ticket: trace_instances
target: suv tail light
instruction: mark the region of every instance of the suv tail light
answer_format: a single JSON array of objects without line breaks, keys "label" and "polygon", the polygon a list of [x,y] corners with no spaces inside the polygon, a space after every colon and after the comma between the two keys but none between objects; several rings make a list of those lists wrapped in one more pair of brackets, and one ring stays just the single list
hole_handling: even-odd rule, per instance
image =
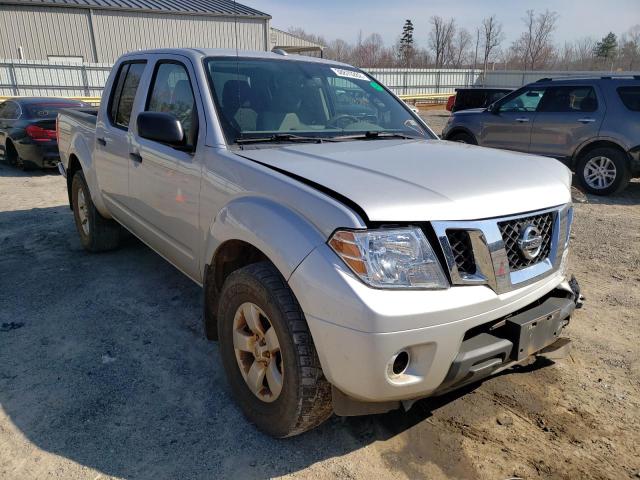
[{"label": "suv tail light", "polygon": [[35,141],[48,141],[56,138],[56,131],[54,130],[45,129],[37,125],[28,125],[25,130],[28,136]]},{"label": "suv tail light", "polygon": [[451,111],[452,111],[456,99],[456,95],[452,95],[448,98],[446,106],[446,110]]}]

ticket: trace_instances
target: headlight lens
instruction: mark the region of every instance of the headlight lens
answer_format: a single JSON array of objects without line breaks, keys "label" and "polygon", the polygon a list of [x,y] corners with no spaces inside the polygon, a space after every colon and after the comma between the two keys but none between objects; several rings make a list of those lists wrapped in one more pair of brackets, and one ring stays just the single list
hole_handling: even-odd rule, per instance
[{"label": "headlight lens", "polygon": [[432,249],[422,231],[416,227],[405,229],[388,229],[357,231],[337,231],[329,241],[330,247],[336,252],[355,274],[370,286],[388,288],[407,288],[440,289],[448,288],[448,282]]}]

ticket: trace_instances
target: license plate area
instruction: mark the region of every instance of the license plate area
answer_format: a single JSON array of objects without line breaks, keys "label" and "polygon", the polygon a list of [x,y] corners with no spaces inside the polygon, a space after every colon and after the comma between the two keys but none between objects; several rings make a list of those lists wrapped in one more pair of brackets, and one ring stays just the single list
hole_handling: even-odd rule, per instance
[{"label": "license plate area", "polygon": [[534,308],[506,320],[505,329],[507,338],[513,342],[514,347],[511,353],[511,358],[517,361],[521,360],[535,353],[554,342],[559,336],[563,327],[568,322],[564,316],[561,308],[543,313]]}]

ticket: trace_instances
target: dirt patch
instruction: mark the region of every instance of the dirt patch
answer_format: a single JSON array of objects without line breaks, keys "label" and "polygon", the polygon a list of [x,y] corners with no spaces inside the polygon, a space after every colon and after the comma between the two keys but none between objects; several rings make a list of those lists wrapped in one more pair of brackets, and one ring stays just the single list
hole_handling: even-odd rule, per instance
[{"label": "dirt patch", "polygon": [[588,303],[575,315],[567,332],[575,342],[571,358],[555,363],[539,362],[442,398],[421,401],[410,412],[355,418],[334,418],[315,431],[281,442],[259,434],[242,416],[231,399],[218,359],[217,345],[204,340],[201,323],[202,299],[200,289],[135,239],[116,252],[93,256],[81,250],[68,207],[64,180],[55,174],[24,174],[0,164],[0,422],[0,479],[65,478],[261,478],[274,477],[362,479],[376,478],[483,479],[613,479],[634,478],[640,470],[640,238],[640,182],[635,182],[619,196],[603,199],[592,197],[576,205],[576,220],[572,235],[571,270],[579,279]]}]

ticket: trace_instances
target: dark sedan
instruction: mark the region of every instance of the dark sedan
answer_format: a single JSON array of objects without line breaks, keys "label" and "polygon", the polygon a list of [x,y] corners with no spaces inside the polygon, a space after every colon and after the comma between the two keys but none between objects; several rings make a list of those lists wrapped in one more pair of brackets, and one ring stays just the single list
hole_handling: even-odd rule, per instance
[{"label": "dark sedan", "polygon": [[0,104],[0,154],[4,155],[5,161],[26,170],[36,168],[55,167],[59,160],[55,126],[57,114],[61,109],[70,108],[81,108],[90,106],[84,102],[62,98],[48,97],[21,97],[8,100]]}]

